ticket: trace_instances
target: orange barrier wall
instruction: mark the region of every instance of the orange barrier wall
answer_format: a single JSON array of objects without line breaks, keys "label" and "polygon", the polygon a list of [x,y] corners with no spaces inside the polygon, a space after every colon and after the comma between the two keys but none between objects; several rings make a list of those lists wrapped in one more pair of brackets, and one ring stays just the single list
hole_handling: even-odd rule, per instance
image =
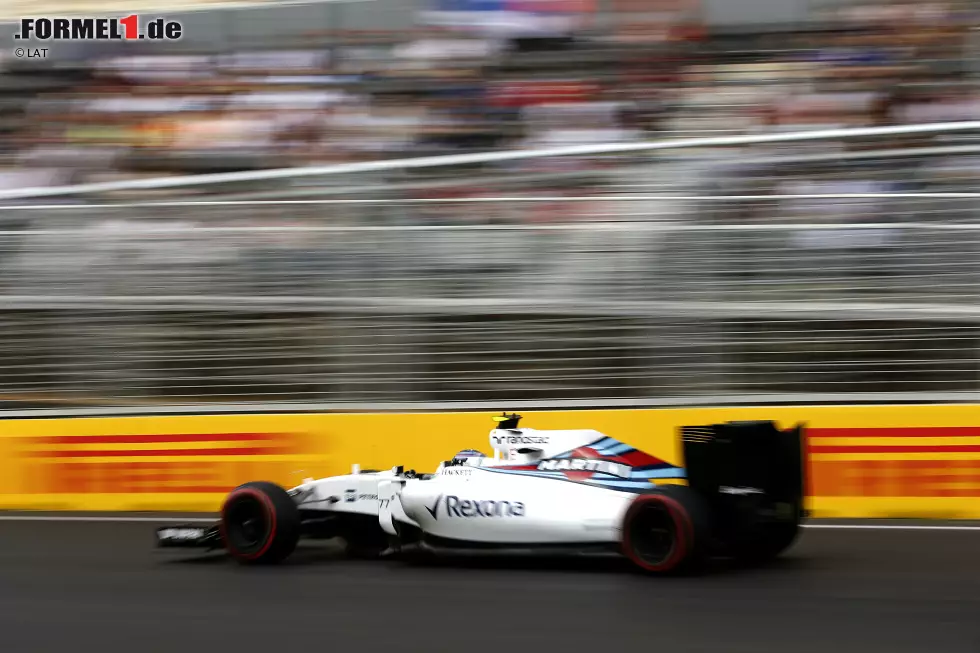
[{"label": "orange barrier wall", "polygon": [[[290,486],[305,478],[347,472],[355,461],[365,468],[387,468],[399,463],[425,472],[463,447],[488,451],[489,413],[250,415],[0,420],[0,508],[63,510],[215,510],[227,491],[244,480],[269,479]],[[526,412],[522,426],[538,428],[595,428],[676,464],[682,463],[676,432],[679,426],[748,419],[774,419],[786,428],[798,422],[807,422],[810,466],[810,508],[820,517],[895,517],[980,518],[980,405],[942,406],[858,406],[715,408]]]}]

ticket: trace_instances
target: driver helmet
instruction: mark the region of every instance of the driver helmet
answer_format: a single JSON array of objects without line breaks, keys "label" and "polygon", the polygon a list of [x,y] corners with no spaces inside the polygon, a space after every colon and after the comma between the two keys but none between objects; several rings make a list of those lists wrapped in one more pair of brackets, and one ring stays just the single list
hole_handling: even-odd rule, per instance
[{"label": "driver helmet", "polygon": [[473,449],[466,449],[461,451],[454,455],[453,460],[456,461],[462,461],[473,458],[486,458],[487,456],[483,453],[477,450]]}]

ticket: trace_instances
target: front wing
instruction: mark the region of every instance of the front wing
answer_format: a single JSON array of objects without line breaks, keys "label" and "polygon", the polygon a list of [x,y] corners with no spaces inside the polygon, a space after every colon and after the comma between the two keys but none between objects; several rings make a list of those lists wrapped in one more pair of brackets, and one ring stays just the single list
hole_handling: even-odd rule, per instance
[{"label": "front wing", "polygon": [[223,548],[219,525],[173,525],[156,528],[155,535],[158,548],[202,548],[210,550]]}]

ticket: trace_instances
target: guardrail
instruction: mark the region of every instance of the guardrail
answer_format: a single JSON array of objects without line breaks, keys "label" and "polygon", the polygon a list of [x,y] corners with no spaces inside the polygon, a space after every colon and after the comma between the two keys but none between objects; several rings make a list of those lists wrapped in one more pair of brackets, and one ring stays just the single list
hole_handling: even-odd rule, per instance
[{"label": "guardrail", "polygon": [[796,132],[607,144],[596,144],[548,148],[423,157],[322,166],[315,166],[131,180],[63,186],[0,191],[0,200],[77,196],[125,191],[143,191],[178,188],[187,189],[204,186],[216,186],[286,179],[321,178],[382,172],[455,167],[483,164],[495,164],[540,159],[591,157],[673,151],[862,138],[875,138],[897,136],[920,136],[979,131],[980,120],[881,127],[818,130]]}]

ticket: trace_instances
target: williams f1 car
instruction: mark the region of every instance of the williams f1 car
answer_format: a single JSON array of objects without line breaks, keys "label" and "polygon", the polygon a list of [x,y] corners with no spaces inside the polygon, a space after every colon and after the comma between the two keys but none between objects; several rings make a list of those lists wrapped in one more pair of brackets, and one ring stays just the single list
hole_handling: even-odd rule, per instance
[{"label": "williams f1 car", "polygon": [[399,466],[387,471],[360,471],[355,464],[351,474],[311,480],[289,490],[270,482],[250,482],[230,491],[214,524],[203,526],[174,525],[157,529],[157,546],[223,549],[245,564],[278,563],[291,556],[300,539],[341,539],[352,556],[373,556],[488,549],[515,552],[614,552],[624,556],[645,573],[664,574],[693,570],[710,557],[723,556],[759,562],[776,557],[795,542],[804,516],[803,425],[782,431],[772,422],[733,422],[680,429],[683,459],[679,467],[595,430],[539,430],[518,427],[520,416],[504,414],[490,433],[491,457],[468,449],[439,464],[434,473],[418,473]]}]

